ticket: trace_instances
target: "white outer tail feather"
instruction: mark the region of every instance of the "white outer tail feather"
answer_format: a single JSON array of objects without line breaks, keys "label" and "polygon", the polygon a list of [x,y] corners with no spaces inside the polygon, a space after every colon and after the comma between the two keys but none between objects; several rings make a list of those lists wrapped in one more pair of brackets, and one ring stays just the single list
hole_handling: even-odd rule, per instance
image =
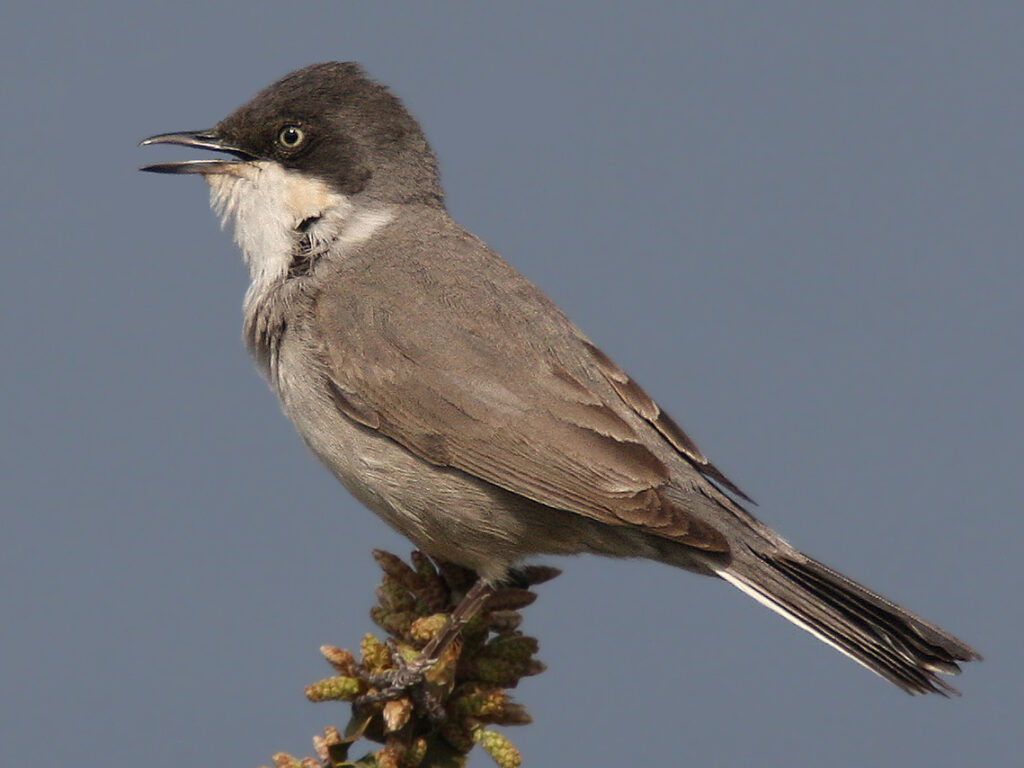
[{"label": "white outer tail feather", "polygon": [[757,585],[742,580],[739,576],[724,569],[716,570],[718,576],[755,600],[799,627],[875,674],[885,679],[878,671],[867,664],[862,660],[808,624],[783,605],[778,602],[768,593],[759,589]]}]

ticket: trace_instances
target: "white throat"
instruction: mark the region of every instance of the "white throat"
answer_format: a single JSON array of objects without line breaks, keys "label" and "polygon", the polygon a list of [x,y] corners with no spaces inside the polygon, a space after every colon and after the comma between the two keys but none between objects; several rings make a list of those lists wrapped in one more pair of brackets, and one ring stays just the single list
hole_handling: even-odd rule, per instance
[{"label": "white throat", "polygon": [[211,206],[221,219],[222,228],[230,222],[233,226],[235,241],[240,248],[250,273],[250,285],[246,298],[247,304],[261,297],[273,286],[286,279],[297,245],[304,235],[314,246],[332,244],[332,251],[350,248],[366,240],[393,219],[394,213],[390,208],[369,208],[356,205],[348,196],[332,191],[326,183],[269,161],[231,164],[228,173],[207,174],[206,178],[211,190]]}]

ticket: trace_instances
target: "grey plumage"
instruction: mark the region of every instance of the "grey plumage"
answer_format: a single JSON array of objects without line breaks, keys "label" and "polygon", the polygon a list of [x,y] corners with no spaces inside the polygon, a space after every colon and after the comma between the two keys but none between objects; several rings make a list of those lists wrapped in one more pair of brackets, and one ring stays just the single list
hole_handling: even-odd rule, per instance
[{"label": "grey plumage", "polygon": [[253,278],[245,303],[245,340],[300,434],[316,455],[360,500],[426,551],[474,569],[485,579],[500,581],[517,562],[531,554],[588,552],[619,557],[644,557],[723,578],[910,693],[949,692],[936,673],[956,673],[956,662],[979,658],[971,647],[800,553],[746,511],[747,498],[631,378],[595,347],[547,297],[478,239],[453,221],[445,210],[435,160],[418,125],[395,97],[352,64],[322,64],[290,74],[207,132],[156,136],[147,143],[179,143],[227,151],[238,159],[156,165],[150,171],[203,174],[211,184],[213,204],[232,224]]}]

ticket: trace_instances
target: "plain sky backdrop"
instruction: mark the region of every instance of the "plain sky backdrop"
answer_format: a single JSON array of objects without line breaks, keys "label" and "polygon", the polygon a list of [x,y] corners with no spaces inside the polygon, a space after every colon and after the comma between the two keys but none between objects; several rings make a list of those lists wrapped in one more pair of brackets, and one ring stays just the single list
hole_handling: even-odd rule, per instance
[{"label": "plain sky backdrop", "polygon": [[201,2],[5,2],[0,33],[3,275],[0,281],[0,515],[0,760],[5,766],[258,767],[279,750],[309,755],[311,734],[347,719],[347,707],[305,703],[301,688],[329,671],[316,652],[323,642],[351,646],[371,627],[375,546],[406,554],[411,547],[355,502],[305,451],[239,342],[245,271],[228,234],[219,232],[201,180],[137,174],[138,165],[188,156],[180,148],[135,148],[143,136],[210,126],[275,78],[317,60],[358,60],[406,101],[435,145],[452,214],[537,282],[689,431],[716,463],[760,502],[759,514],[797,545],[963,637],[987,657],[957,680],[964,697],[910,698],[721,583],[654,564],[582,558],[555,562],[566,570],[526,613],[549,670],[517,691],[537,722],[508,732],[533,766],[1006,766],[1022,752],[1024,385],[1024,2],[862,2]]}]

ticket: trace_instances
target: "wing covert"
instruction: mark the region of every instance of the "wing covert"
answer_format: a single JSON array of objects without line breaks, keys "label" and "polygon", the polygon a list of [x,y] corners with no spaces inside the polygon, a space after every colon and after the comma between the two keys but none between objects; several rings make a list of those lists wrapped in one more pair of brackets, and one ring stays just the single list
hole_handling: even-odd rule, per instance
[{"label": "wing covert", "polygon": [[[710,465],[677,426],[674,431],[652,401],[591,344],[537,290],[529,286],[544,303],[535,317],[482,317],[455,297],[436,290],[415,291],[415,302],[400,306],[384,286],[359,286],[368,290],[328,291],[317,300],[316,309],[330,394],[340,411],[362,425],[381,432],[432,464],[456,468],[540,503],[612,524],[636,527],[708,551],[728,551],[728,544],[719,532],[692,517],[662,492],[671,480],[668,467],[644,442],[635,415],[648,421],[694,464]],[[580,357],[566,361],[554,351],[575,350]],[[586,356],[597,362],[602,375],[595,374]]]}]

